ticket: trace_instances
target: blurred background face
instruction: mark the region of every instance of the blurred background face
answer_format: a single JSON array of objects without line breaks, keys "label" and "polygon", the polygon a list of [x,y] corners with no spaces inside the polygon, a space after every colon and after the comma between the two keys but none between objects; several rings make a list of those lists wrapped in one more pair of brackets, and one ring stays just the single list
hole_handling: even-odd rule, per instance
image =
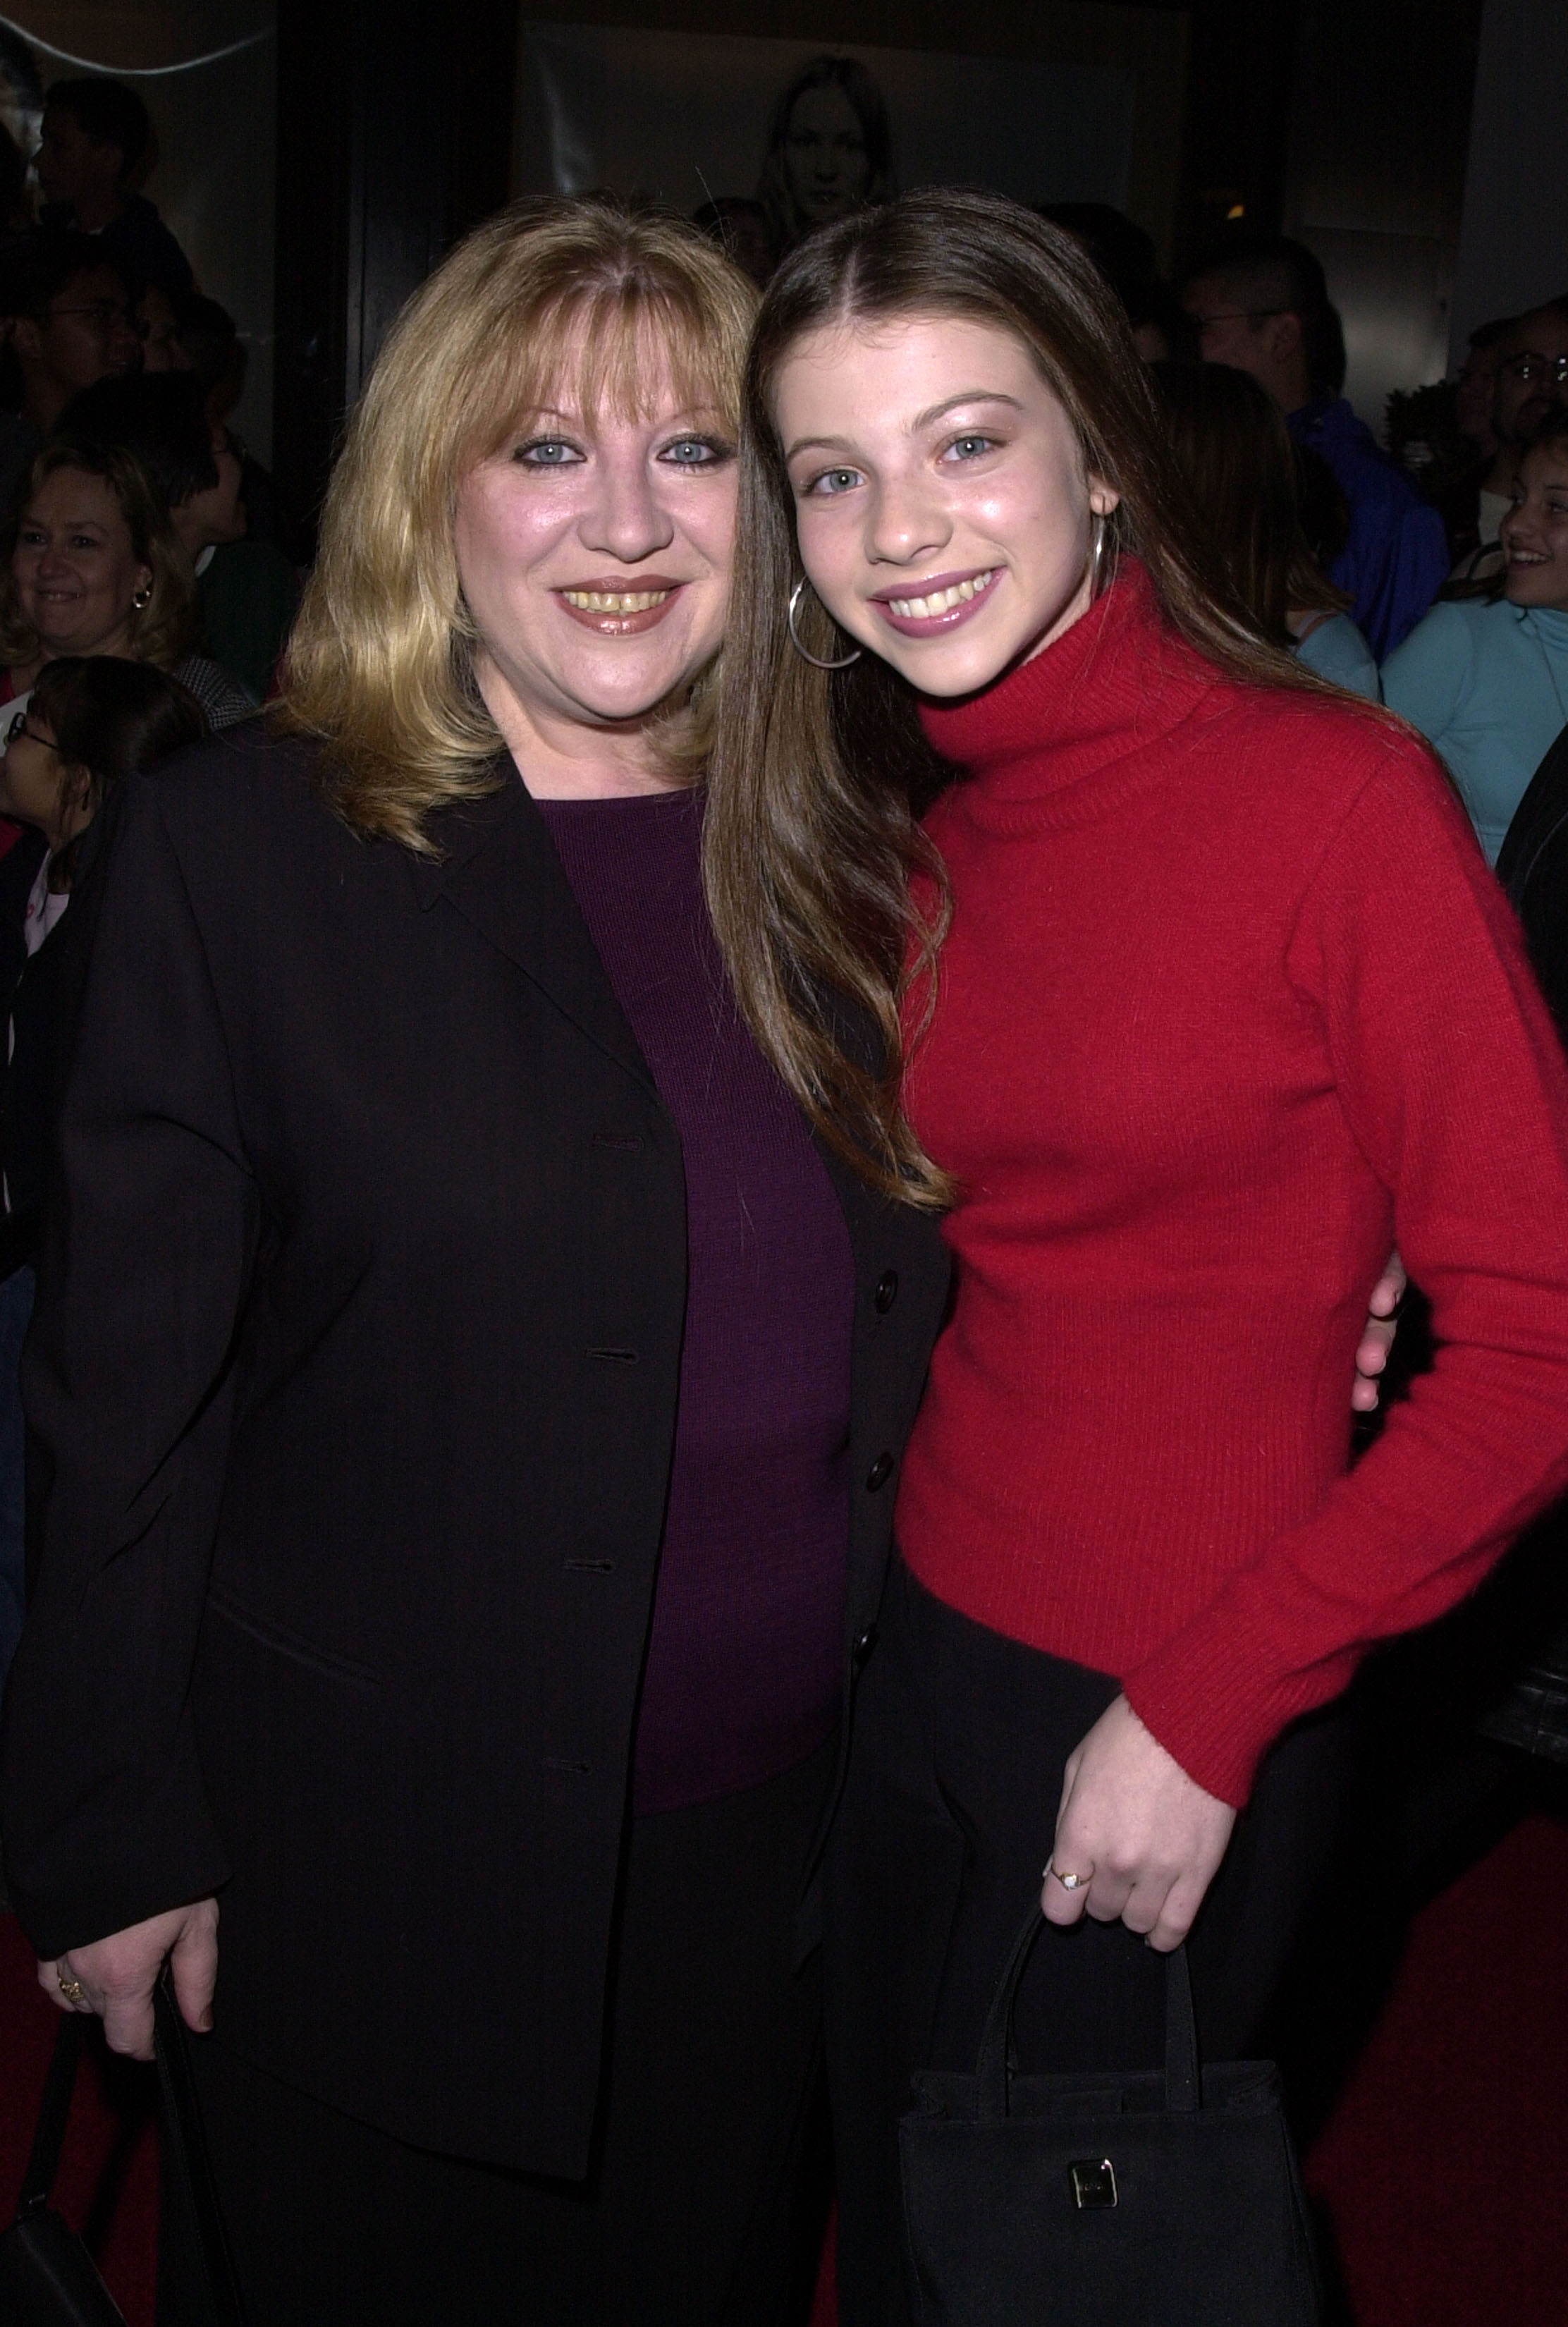
[{"label": "blurred background face", "polygon": [[143,290],[136,304],[135,318],[142,346],[142,368],[149,373],[191,369],[191,361],[180,341],[178,320],[172,302],[161,286],[150,285]]},{"label": "blurred background face", "polygon": [[[684,409],[665,367],[648,396],[649,412],[633,417],[576,408],[574,391],[562,390],[562,408],[538,414],[462,481],[454,542],[463,595],[481,634],[480,677],[493,711],[497,684],[530,721],[601,726],[638,723],[696,675],[716,652],[723,638],[733,549],[736,491],[734,450],[712,413]],[[579,368],[568,360],[562,373],[570,381]]]},{"label": "blurred background face", "polygon": [[0,759],[0,814],[45,832],[53,846],[59,845],[56,834],[63,819],[68,788],[66,776],[55,752],[53,736],[45,724],[24,710],[10,719],[4,754]]},{"label": "blurred background face", "polygon": [[835,85],[802,91],[791,109],[784,149],[785,180],[789,197],[799,217],[811,228],[846,215],[865,200],[871,185],[872,164],[859,117],[845,91]]},{"label": "blurred background face", "polygon": [[218,483],[190,497],[173,514],[177,529],[192,556],[207,547],[219,546],[242,538],[247,529],[247,513],[242,500],[243,466],[227,428],[218,424],[212,430],[211,447],[218,472]]},{"label": "blurred background face", "polygon": [[46,202],[76,201],[117,187],[124,160],[117,147],[100,145],[89,137],[72,114],[62,106],[53,105],[44,107],[35,168]]},{"label": "blurred background face", "polygon": [[135,555],[127,524],[109,487],[101,478],[66,468],[51,474],[28,504],[19,527],[12,570],[23,618],[37,633],[46,656],[97,653],[126,636],[135,593],[152,584],[152,569]]},{"label": "blurred background face", "polygon": [[1542,446],[1526,454],[1520,466],[1513,507],[1499,526],[1499,538],[1506,562],[1507,600],[1519,606],[1568,609],[1568,443]]},{"label": "blurred background face", "polygon": [[1088,605],[1093,515],[1114,508],[1116,495],[1087,476],[1074,427],[1022,341],[1002,328],[958,318],[911,318],[828,328],[803,338],[779,371],[774,408],[795,500],[800,560],[818,595],[844,630],[901,672],[919,691],[945,698],[975,691],[1050,641]]},{"label": "blurred background face", "polygon": [[37,366],[63,400],[104,377],[134,371],[141,366],[142,348],[125,286],[117,272],[107,266],[74,276],[55,297],[43,317],[20,317],[13,326],[14,341],[23,361]]},{"label": "blurred background face", "polygon": [[1551,310],[1522,316],[1517,328],[1498,343],[1492,416],[1496,434],[1505,444],[1517,444],[1526,441],[1554,408],[1568,401],[1568,319]]}]

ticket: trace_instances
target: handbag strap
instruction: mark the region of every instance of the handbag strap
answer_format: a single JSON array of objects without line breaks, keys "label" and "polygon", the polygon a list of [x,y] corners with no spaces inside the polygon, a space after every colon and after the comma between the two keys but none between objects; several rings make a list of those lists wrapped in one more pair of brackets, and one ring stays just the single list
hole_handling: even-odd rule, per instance
[{"label": "handbag strap", "polygon": [[154,1993],[157,2067],[168,2124],[170,2153],[182,2175],[198,2257],[204,2278],[209,2327],[244,2327],[243,2310],[204,2134],[189,2054],[187,2032],[173,1995],[171,1975],[166,1965]]},{"label": "handbag strap", "polygon": [[22,2220],[42,2211],[48,2204],[62,2151],[80,2054],[83,2033],[83,2015],[70,2011],[61,2016],[40,2106],[35,2130],[19,2197],[17,2219]]},{"label": "handbag strap", "polygon": [[1200,2107],[1201,2083],[1198,2041],[1188,1958],[1184,1943],[1169,1951],[1166,1961],[1165,2077],[1167,2110],[1181,2112],[1195,2111]]},{"label": "handbag strap", "polygon": [[[1015,1938],[988,2009],[976,2063],[976,2111],[979,2120],[994,2122],[1010,2116],[1013,2066],[1013,2025],[1016,1999],[1034,1947],[1046,1923],[1039,1907],[1033,1908]],[[1188,1960],[1184,1944],[1169,1952],[1166,1962],[1165,2062],[1166,2107],[1171,2111],[1190,2112],[1200,2107],[1201,2087],[1199,2056]]]}]

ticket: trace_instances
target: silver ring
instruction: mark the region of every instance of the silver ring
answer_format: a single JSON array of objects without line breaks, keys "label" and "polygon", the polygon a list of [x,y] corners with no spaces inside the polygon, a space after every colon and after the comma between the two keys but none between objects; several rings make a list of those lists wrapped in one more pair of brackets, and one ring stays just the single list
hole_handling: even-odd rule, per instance
[{"label": "silver ring", "polygon": [[829,671],[848,668],[861,658],[863,650],[857,646],[848,656],[835,660],[817,657],[802,645],[796,630],[796,614],[801,593],[808,584],[808,577],[802,576],[796,584],[790,595],[787,614],[787,627],[790,641],[798,654],[814,667]]}]

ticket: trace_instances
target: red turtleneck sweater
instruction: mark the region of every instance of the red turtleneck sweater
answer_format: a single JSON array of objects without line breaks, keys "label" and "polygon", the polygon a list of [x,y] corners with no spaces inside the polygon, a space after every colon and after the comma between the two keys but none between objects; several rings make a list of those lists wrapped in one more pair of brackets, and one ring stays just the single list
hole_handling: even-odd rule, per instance
[{"label": "red turtleneck sweater", "polygon": [[[1128,562],[1112,590],[1062,639],[981,696],[925,713],[930,741],[966,771],[929,818],[955,898],[932,1025],[908,1077],[912,1121],[964,1192],[947,1225],[958,1290],[901,1481],[897,1534],[914,1573],[944,1602],[1010,1637],[1116,1676],[1150,1730],[1208,1791],[1241,1802],[1261,1752],[1289,1721],[1339,1691],[1369,1643],[1435,1617],[1473,1586],[1515,1530],[1568,1479],[1568,1078],[1507,911],[1431,754],[1414,736],[1330,699],[1244,687],[1221,678],[1165,625],[1143,569]],[[1395,1240],[1433,1306],[1440,1357],[1348,1476],[1352,1363],[1369,1291]]]}]

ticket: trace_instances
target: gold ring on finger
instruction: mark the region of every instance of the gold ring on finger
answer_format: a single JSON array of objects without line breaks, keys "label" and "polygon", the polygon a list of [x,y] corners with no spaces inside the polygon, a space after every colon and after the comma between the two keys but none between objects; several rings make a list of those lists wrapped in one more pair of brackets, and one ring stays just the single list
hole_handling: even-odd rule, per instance
[{"label": "gold ring on finger", "polygon": [[1047,1877],[1055,1879],[1066,1892],[1072,1892],[1089,1884],[1093,1878],[1093,1868],[1086,1873],[1065,1873],[1056,1868],[1053,1862],[1046,1870]]},{"label": "gold ring on finger", "polygon": [[80,2007],[88,2002],[86,1992],[79,1979],[57,1969],[57,1985],[63,1997],[73,2007]]}]

